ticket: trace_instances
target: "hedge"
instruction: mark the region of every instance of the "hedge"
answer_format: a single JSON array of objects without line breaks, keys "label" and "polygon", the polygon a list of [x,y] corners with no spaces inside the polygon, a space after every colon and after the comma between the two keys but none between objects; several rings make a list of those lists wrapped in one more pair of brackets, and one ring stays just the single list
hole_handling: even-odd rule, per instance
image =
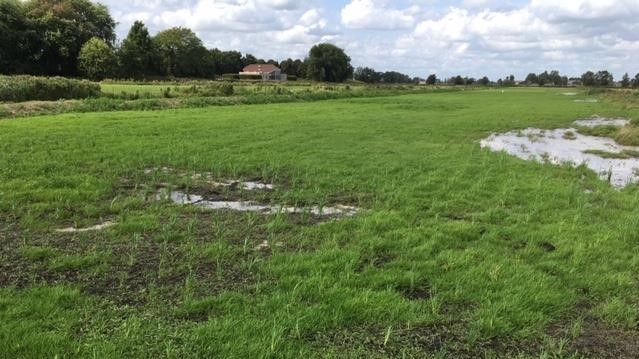
[{"label": "hedge", "polygon": [[98,97],[101,92],[100,84],[83,80],[78,80],[59,77],[41,77],[21,75],[19,76],[0,76],[0,101],[7,102],[20,102],[37,100],[46,101],[53,101],[63,99],[83,99],[91,97]]},{"label": "hedge", "polygon": [[245,80],[263,80],[262,75],[250,74],[240,74],[239,77],[240,79]]},{"label": "hedge", "polygon": [[239,80],[241,75],[233,73],[228,73],[230,74],[223,74],[222,76],[223,80],[228,80],[232,81],[235,80]]}]

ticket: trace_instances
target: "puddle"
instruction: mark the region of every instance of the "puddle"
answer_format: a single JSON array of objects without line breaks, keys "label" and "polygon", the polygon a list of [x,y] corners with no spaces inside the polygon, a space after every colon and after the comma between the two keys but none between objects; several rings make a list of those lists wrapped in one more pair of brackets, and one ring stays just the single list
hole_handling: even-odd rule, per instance
[{"label": "puddle", "polygon": [[157,172],[161,172],[167,174],[175,174],[181,177],[189,177],[195,181],[204,182],[215,187],[221,187],[238,188],[249,191],[260,190],[272,190],[276,187],[272,184],[255,181],[229,180],[220,181],[214,179],[215,177],[212,173],[208,172],[196,173],[191,173],[180,171],[167,167],[163,167],[161,168],[150,168],[145,170],[144,173],[148,175]]},{"label": "puddle", "polygon": [[215,201],[205,200],[203,196],[189,194],[179,191],[175,191],[168,193],[164,190],[160,190],[156,195],[156,200],[169,200],[175,204],[184,205],[192,205],[210,210],[228,210],[240,212],[254,212],[267,215],[280,214],[308,214],[321,217],[351,217],[357,214],[360,210],[359,208],[345,205],[328,206],[324,207],[317,206],[307,207],[300,207],[277,205],[262,204],[253,202],[237,201]]},{"label": "puddle", "polygon": [[[630,150],[637,151],[639,147],[625,146],[620,145],[610,138],[580,135],[574,128],[567,129],[544,130],[531,128],[520,131],[513,131],[502,134],[494,134],[481,141],[481,147],[490,149],[494,151],[504,151],[509,154],[525,160],[548,161],[555,164],[566,164],[579,165],[584,164],[598,174],[603,180],[608,181],[615,187],[619,188],[638,181],[639,159],[635,158],[623,159],[605,158],[585,151],[601,151],[609,153],[619,153]],[[582,125],[596,126],[603,124],[621,124],[622,119],[607,120],[603,119],[593,119],[588,122],[577,121]]]},{"label": "puddle", "polygon": [[620,118],[614,119],[609,119],[598,117],[593,117],[592,119],[588,119],[578,120],[573,123],[575,126],[582,127],[587,127],[592,128],[600,126],[611,126],[622,127],[630,124],[630,120]]},{"label": "puddle", "polygon": [[596,99],[577,99],[573,101],[577,103],[597,103],[600,101]]},{"label": "puddle", "polygon": [[61,229],[56,230],[56,232],[61,233],[80,233],[93,231],[97,231],[101,230],[114,226],[116,223],[108,221],[101,224],[90,227],[84,228],[78,228],[72,227]]},{"label": "puddle", "polygon": [[562,93],[562,95],[567,96],[577,96],[578,94],[574,92],[564,92],[566,93]]}]

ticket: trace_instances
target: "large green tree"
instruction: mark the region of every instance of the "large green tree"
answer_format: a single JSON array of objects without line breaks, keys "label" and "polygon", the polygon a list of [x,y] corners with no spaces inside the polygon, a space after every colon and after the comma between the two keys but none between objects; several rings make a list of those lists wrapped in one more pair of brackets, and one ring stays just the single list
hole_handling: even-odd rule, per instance
[{"label": "large green tree", "polygon": [[81,49],[78,60],[79,67],[81,74],[92,80],[98,81],[113,75],[116,63],[116,57],[112,48],[102,39],[95,37],[89,40]]},{"label": "large green tree", "polygon": [[140,21],[136,21],[130,29],[127,36],[123,41],[120,47],[118,55],[120,64],[120,75],[129,78],[144,78],[157,72],[156,52],[147,27]]},{"label": "large green tree", "polygon": [[211,71],[206,66],[213,66],[208,60],[210,55],[200,39],[196,35],[193,31],[187,28],[175,27],[163,31],[157,34],[153,39],[153,43],[157,50],[166,76],[187,77],[194,77],[203,76]]},{"label": "large green tree", "polygon": [[353,68],[350,63],[351,59],[346,54],[343,49],[328,43],[324,43],[313,46],[309,52],[307,63],[307,74],[309,78],[317,81],[338,82],[343,82],[352,77],[353,73]]},{"label": "large green tree", "polygon": [[35,56],[40,73],[52,75],[76,75],[78,70],[77,61],[79,53],[83,45],[90,39],[94,37],[102,39],[105,43],[112,45],[115,40],[115,23],[105,6],[86,0],[27,0],[24,4],[27,19],[32,25],[34,30],[39,34],[41,49]]},{"label": "large green tree", "polygon": [[36,55],[40,46],[37,34],[26,17],[25,9],[21,2],[14,0],[0,0],[0,73],[9,74],[28,73],[33,71],[35,55]]}]

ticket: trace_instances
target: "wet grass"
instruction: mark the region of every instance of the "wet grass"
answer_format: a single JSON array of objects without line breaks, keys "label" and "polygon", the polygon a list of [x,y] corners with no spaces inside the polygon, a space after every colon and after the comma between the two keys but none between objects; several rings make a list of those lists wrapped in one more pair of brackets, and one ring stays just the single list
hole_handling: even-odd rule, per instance
[{"label": "wet grass", "polygon": [[[577,130],[580,134],[601,137],[608,137],[613,139],[621,145],[628,146],[639,146],[639,128],[634,122],[625,126],[621,127],[609,125],[590,127],[579,127]],[[627,153],[630,157],[634,157],[631,153]],[[614,158],[620,158],[619,156]]]},{"label": "wet grass", "polygon": [[[279,358],[321,357],[376,358],[399,357],[467,358],[484,357],[557,358],[634,358],[639,349],[639,277],[637,186],[617,191],[584,167],[557,166],[526,161],[480,149],[478,141],[491,133],[529,128],[564,128],[577,119],[593,115],[637,117],[638,111],[610,103],[576,103],[552,89],[522,89],[503,92],[488,90],[335,100],[318,102],[154,111],[72,114],[0,121],[0,343],[5,357],[169,357]],[[319,223],[311,219],[222,211],[210,212],[153,200],[157,187],[192,188],[206,192],[205,184],[169,173],[145,173],[146,169],[166,166],[194,173],[208,172],[219,179],[258,179],[277,185],[269,193],[233,192],[240,199],[299,205],[351,204],[366,209],[356,217]],[[107,221],[118,224],[99,232],[59,233],[55,229],[90,227]]]}]

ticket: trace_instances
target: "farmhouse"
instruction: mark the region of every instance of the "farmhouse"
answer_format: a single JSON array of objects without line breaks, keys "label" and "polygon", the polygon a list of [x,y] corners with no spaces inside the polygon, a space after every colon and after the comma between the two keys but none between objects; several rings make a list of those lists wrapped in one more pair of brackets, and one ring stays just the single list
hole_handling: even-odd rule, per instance
[{"label": "farmhouse", "polygon": [[283,81],[287,80],[287,75],[282,73],[280,69],[276,66],[271,64],[250,64],[244,68],[242,72],[240,72],[240,77],[247,76],[261,76],[261,79],[265,81],[270,80],[279,81]]}]

